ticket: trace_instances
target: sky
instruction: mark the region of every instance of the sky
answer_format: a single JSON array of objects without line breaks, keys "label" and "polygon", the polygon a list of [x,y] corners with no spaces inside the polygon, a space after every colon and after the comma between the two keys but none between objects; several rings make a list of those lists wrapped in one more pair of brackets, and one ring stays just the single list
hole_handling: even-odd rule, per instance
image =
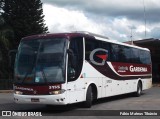
[{"label": "sky", "polygon": [[[51,33],[67,32],[78,31],[86,31],[90,32],[109,37],[109,39],[116,40],[121,42],[130,41],[131,39],[135,40],[139,40],[147,38],[156,38],[160,39],[160,0],[42,0],[43,6],[43,11],[45,22],[49,29],[50,34]],[[145,26],[145,22],[146,20],[146,24]],[[146,30],[146,34],[145,36],[145,32]]]}]

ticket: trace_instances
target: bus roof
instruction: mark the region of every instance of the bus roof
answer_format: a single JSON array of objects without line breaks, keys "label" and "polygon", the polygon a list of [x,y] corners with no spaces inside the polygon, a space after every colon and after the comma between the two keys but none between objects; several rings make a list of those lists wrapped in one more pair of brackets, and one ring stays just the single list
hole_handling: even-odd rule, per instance
[{"label": "bus roof", "polygon": [[110,40],[108,37],[100,35],[85,31],[73,31],[75,32],[61,33],[57,33],[45,34],[41,34],[29,36],[22,38],[22,40],[33,39],[44,38],[59,37],[63,37],[70,38],[78,36],[79,37],[91,37],[97,40],[103,41],[107,42],[121,45],[131,47],[140,49],[149,51],[149,49],[140,47],[138,46],[128,44],[113,40]]}]

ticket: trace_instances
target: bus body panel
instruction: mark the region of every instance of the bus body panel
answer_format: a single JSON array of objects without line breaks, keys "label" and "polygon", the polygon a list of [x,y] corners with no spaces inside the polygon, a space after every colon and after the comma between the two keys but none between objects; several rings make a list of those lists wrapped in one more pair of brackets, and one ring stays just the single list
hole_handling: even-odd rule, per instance
[{"label": "bus body panel", "polygon": [[[85,82],[89,84],[88,85],[86,88],[88,87],[91,81],[93,82],[91,83],[97,84],[98,94],[97,98],[100,98],[112,96],[116,95],[129,93],[134,92],[137,90],[137,85],[139,80],[143,81],[142,82],[142,86],[143,90],[151,88],[152,84],[152,79],[150,78],[145,79],[135,78],[137,79],[121,80],[108,78],[106,77],[98,71],[93,67],[86,61],[84,64],[82,72],[82,74],[85,74],[85,77],[89,77],[88,78],[84,78]],[[86,69],[91,69],[89,70]]]},{"label": "bus body panel", "polygon": [[69,104],[79,102],[81,102],[85,100],[85,90],[84,86],[85,88],[84,80],[79,79],[77,80],[72,82],[68,82],[67,85],[67,96],[68,100],[67,98]]}]

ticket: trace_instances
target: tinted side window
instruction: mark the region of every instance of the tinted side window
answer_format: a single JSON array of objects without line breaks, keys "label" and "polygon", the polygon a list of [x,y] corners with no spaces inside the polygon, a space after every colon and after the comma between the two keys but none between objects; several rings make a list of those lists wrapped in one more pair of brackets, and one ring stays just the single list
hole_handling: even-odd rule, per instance
[{"label": "tinted side window", "polygon": [[126,60],[127,63],[131,63],[132,61],[132,51],[130,47],[126,47],[125,45],[124,50],[124,52]]},{"label": "tinted side window", "polygon": [[140,62],[143,64],[151,64],[150,53],[151,52],[147,51],[140,50]]},{"label": "tinted side window", "polygon": [[150,53],[150,52],[134,48],[120,45],[116,44],[111,44],[111,61],[116,62],[132,63],[143,64],[151,64]]},{"label": "tinted side window", "polygon": [[146,63],[145,61],[146,64],[151,64],[151,57],[150,52],[146,51],[145,50],[146,61],[145,59]]},{"label": "tinted side window", "polygon": [[[71,49],[73,51],[73,55],[72,59],[70,56],[68,59],[68,74],[70,70],[70,69],[74,69],[75,73],[75,78],[70,79],[68,76],[68,81],[72,81],[77,79],[79,76],[81,72],[83,63],[83,38],[79,37],[78,38],[74,38],[70,40],[70,44],[69,49]],[[75,65],[71,66],[71,61],[73,65],[74,64]],[[69,74],[68,75],[69,77]]]},{"label": "tinted side window", "polygon": [[112,51],[112,55],[111,55],[113,63],[114,62],[126,62],[126,57],[125,53],[124,46],[119,45],[115,44],[112,44],[111,47]]},{"label": "tinted side window", "polygon": [[139,53],[139,49],[133,48],[132,47],[132,52],[130,53],[132,53],[131,57],[132,55],[132,63],[140,63]]},{"label": "tinted side window", "polygon": [[112,54],[111,52],[112,56],[111,54],[111,60],[114,62],[118,62],[119,60],[118,54],[119,50],[119,48],[117,44],[112,44],[111,46],[111,50]]},{"label": "tinted side window", "polygon": [[107,58],[106,59],[108,62],[110,59],[110,43],[105,42],[97,40],[90,39],[86,39],[85,42],[85,51],[86,49],[85,54],[85,59],[90,62],[91,58],[90,60],[90,56],[91,52],[94,52],[93,59],[95,62],[99,63],[103,62],[102,61],[101,55],[103,58],[103,56]]},{"label": "tinted side window", "polygon": [[88,61],[90,61],[90,53],[95,49],[100,48],[100,43],[98,41],[90,39],[86,39],[85,42],[85,51],[86,49],[85,54],[85,59]]},{"label": "tinted side window", "polygon": [[[101,48],[102,48],[108,51],[107,54],[107,61],[110,61],[111,57],[111,53],[110,46],[111,48],[111,43],[105,42],[101,42]],[[105,54],[106,54],[106,53],[105,52]]]}]

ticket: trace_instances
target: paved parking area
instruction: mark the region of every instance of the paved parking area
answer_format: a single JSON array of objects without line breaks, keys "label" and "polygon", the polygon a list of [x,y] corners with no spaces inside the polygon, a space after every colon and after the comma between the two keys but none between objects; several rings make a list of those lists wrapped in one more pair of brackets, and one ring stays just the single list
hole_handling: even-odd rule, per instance
[{"label": "paved parking area", "polygon": [[[121,112],[130,111],[128,110],[133,111],[133,110],[139,112],[143,110],[153,111],[154,110],[160,113],[160,87],[152,87],[151,89],[144,91],[142,96],[140,97],[135,97],[131,94],[117,96],[101,99],[94,103],[92,107],[90,108],[84,108],[81,103],[77,104],[70,105],[66,106],[56,106],[48,107],[45,105],[33,105],[23,104],[19,105],[14,103],[13,100],[13,94],[11,93],[0,93],[0,109],[1,111],[6,110],[17,111],[15,110],[26,112],[24,111],[29,111],[34,112],[38,111],[42,112],[43,115],[48,115],[47,119],[48,118],[52,118],[56,115],[54,118],[64,118],[62,117],[59,116],[64,116],[66,117],[65,118],[69,118],[71,116],[76,116],[76,118],[83,118],[85,114],[86,115],[89,116],[93,116],[92,119],[96,119],[100,117],[106,117],[106,115],[108,115],[107,118],[113,118],[112,114],[113,115]],[[116,117],[120,119],[123,117],[124,118],[133,118],[133,116],[128,117],[123,115],[124,116]],[[37,117],[24,117],[28,119],[36,118]],[[152,116],[154,118],[156,118],[160,119],[160,117],[158,116]],[[143,118],[143,116],[136,116],[136,118]],[[151,116],[147,116],[146,118],[151,119],[151,117]],[[39,119],[43,118],[47,118],[43,116],[41,117],[39,117]],[[21,118],[19,117],[11,117],[14,118]],[[69,115],[70,116],[65,116],[67,115]],[[110,114],[105,114],[108,113]],[[99,115],[102,114],[101,116]]]}]

